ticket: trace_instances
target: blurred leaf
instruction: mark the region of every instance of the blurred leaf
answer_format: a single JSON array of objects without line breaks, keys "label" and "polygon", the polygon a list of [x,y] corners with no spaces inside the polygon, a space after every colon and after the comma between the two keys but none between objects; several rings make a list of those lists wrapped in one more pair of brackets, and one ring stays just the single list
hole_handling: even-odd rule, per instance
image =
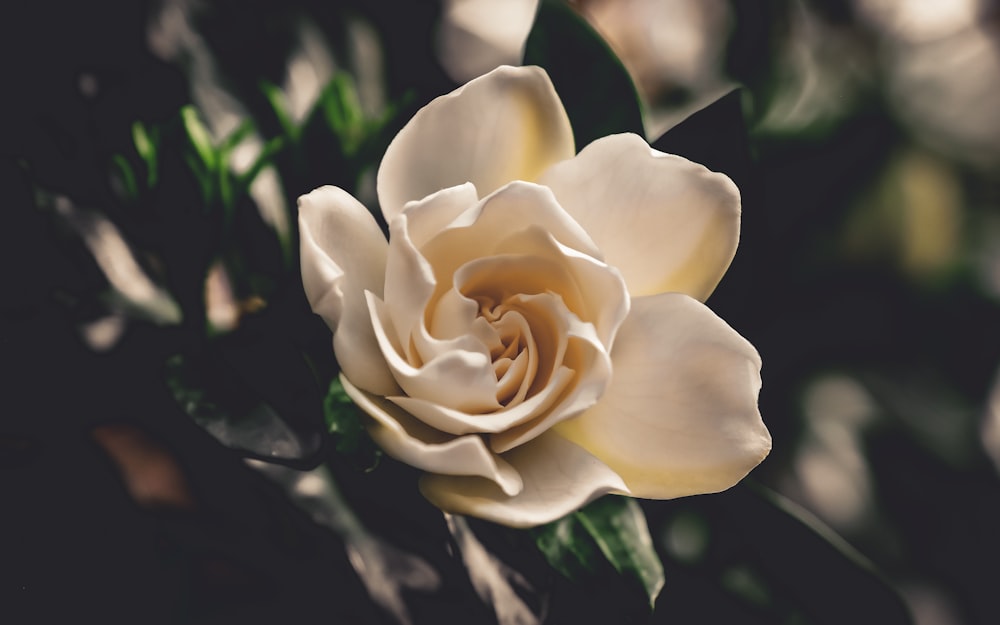
[{"label": "blurred leaf", "polygon": [[170,357],[165,365],[165,381],[177,404],[202,427],[223,444],[257,459],[304,468],[314,466],[321,458],[324,436],[320,412],[320,398],[308,366],[297,351],[280,341],[261,337],[251,338],[237,332],[219,339],[201,352]]},{"label": "blurred leaf", "polygon": [[364,140],[367,133],[366,122],[355,84],[350,75],[340,71],[334,76],[320,95],[319,104],[329,127],[340,140],[345,154],[349,156],[355,154]]},{"label": "blurred leaf", "polygon": [[180,111],[182,121],[189,139],[206,170],[210,172],[215,170],[218,165],[216,151],[212,143],[211,137],[209,132],[200,119],[196,108],[192,105],[185,105]]},{"label": "blurred leaf", "polygon": [[118,173],[125,195],[129,200],[133,200],[137,198],[138,192],[134,173],[131,166],[126,158],[120,154],[115,154],[112,158],[112,163]]},{"label": "blurred leaf", "polygon": [[143,160],[146,166],[147,172],[147,178],[146,182],[147,188],[151,188],[155,186],[158,179],[159,167],[157,154],[159,137],[159,129],[155,126],[147,130],[147,128],[139,121],[135,121],[132,126],[132,132],[133,142],[139,155]]},{"label": "blurred leaf", "polygon": [[903,600],[868,560],[808,512],[792,502],[765,488],[746,480],[725,493],[704,499],[705,503],[718,507],[726,518],[724,531],[732,535],[742,535],[746,544],[754,554],[757,565],[772,585],[801,606],[813,622],[831,625],[864,621],[886,625],[912,625],[913,621]]},{"label": "blurred leaf", "polygon": [[225,210],[227,223],[232,217],[232,210],[235,199],[235,193],[232,182],[232,175],[229,169],[231,151],[221,151],[218,153],[219,163],[219,168],[217,171],[217,177],[219,193],[219,197]]},{"label": "blurred leaf", "polygon": [[239,145],[245,139],[253,133],[255,129],[255,125],[251,119],[244,119],[232,132],[223,139],[219,146],[219,151],[223,153],[229,153]]},{"label": "blurred leaf", "polygon": [[185,151],[183,155],[184,160],[197,181],[201,196],[203,212],[208,212],[213,198],[213,191],[214,185],[211,176],[211,172],[206,170],[206,166],[195,155]]},{"label": "blurred leaf", "polygon": [[572,123],[577,150],[581,149],[595,139],[614,133],[631,132],[644,136],[643,121],[636,90],[625,68],[600,36],[566,2],[544,0],[540,3],[536,19],[525,46],[524,65],[540,65],[548,72]]},{"label": "blurred leaf", "polygon": [[401,549],[371,532],[356,514],[336,483],[328,467],[320,466],[308,471],[301,471],[262,462],[249,462],[250,466],[281,487],[292,503],[308,515],[316,523],[336,533],[343,539],[348,558],[372,599],[396,618],[396,622],[403,624],[414,623],[408,603],[412,592],[424,592],[439,591],[442,583],[441,575],[432,564],[419,555]]},{"label": "blurred leaf", "polygon": [[649,601],[651,609],[664,584],[664,570],[653,545],[642,509],[633,499],[619,496],[605,496],[560,520],[535,530],[536,542],[540,550],[554,568],[573,581],[597,574],[602,558],[610,563],[617,572],[639,586]]},{"label": "blurred leaf", "polygon": [[239,178],[240,185],[243,189],[247,189],[252,184],[254,180],[264,168],[271,164],[275,156],[285,148],[287,144],[285,137],[274,137],[266,142],[256,160]]},{"label": "blurred leaf", "polygon": [[300,129],[293,121],[287,109],[285,101],[285,96],[280,87],[266,80],[260,81],[260,88],[268,101],[274,114],[286,136],[294,143],[298,142],[301,134]]},{"label": "blurred leaf", "polygon": [[541,601],[531,600],[538,592],[522,573],[513,568],[492,552],[481,542],[465,517],[445,513],[445,519],[477,595],[494,610],[498,625],[541,625],[547,605],[544,595]]},{"label": "blurred leaf", "polygon": [[743,90],[738,88],[733,90],[702,109],[694,113],[666,132],[652,143],[652,147],[660,151],[678,155],[705,166],[710,170],[727,174],[742,191],[751,184],[753,160],[742,108],[742,98]]}]

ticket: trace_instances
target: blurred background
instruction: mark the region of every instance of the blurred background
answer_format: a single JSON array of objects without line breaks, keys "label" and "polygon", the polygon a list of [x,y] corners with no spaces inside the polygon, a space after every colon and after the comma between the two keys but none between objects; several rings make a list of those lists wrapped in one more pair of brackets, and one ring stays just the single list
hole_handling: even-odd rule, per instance
[{"label": "blurred background", "polygon": [[[1000,6],[993,0],[647,0],[371,2],[123,0],[93,3],[39,2],[6,9],[5,94],[2,239],[0,472],[4,501],[0,598],[15,623],[49,622],[70,604],[76,613],[147,623],[288,622],[571,622],[584,613],[607,623],[887,623],[899,596],[918,625],[994,624],[1000,545]],[[308,312],[298,280],[294,198],[321,184],[341,185],[375,208],[373,173],[385,145],[419,106],[493,66],[525,60],[548,68],[572,116],[621,111],[651,143],[720,169],[738,181],[744,198],[741,250],[708,305],[759,348],[764,364],[760,405],[775,446],[748,484],[721,495],[643,504],[668,577],[653,616],[625,614],[629,589],[610,584],[572,585],[545,569],[526,538],[473,523],[446,526],[414,490],[412,472],[383,458],[372,472],[373,452],[333,422],[325,384],[335,371],[326,328]],[[468,576],[471,552],[488,559],[504,581],[490,587]],[[626,71],[635,87],[609,92],[596,81]],[[781,496],[771,508],[753,494],[765,490]],[[583,54],[605,54],[607,69]]]}]

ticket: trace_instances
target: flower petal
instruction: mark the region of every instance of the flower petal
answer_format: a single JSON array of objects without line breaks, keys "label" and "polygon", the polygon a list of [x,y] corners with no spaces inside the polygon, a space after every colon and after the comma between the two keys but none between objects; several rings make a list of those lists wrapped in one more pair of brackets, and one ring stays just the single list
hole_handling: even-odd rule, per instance
[{"label": "flower petal", "polygon": [[303,286],[312,310],[324,320],[334,333],[334,350],[342,370],[358,387],[379,394],[395,394],[398,388],[380,354],[369,316],[364,292],[368,290],[382,295],[388,244],[373,217],[366,208],[343,189],[326,185],[299,198],[300,251]]},{"label": "flower petal", "polygon": [[419,248],[445,228],[451,222],[465,212],[479,203],[479,197],[475,185],[467,182],[460,185],[439,190],[421,199],[408,202],[404,207],[404,213],[408,218],[406,230],[414,245]]},{"label": "flower petal", "polygon": [[452,513],[470,515],[514,527],[532,527],[556,520],[576,510],[602,495],[609,493],[629,493],[626,485],[617,474],[585,450],[552,432],[548,432],[502,456],[520,475],[523,481],[523,488],[516,496],[509,496],[492,482],[482,478],[429,474],[421,477],[420,488],[425,497],[441,509]]},{"label": "flower petal", "polygon": [[758,411],[757,398],[761,384],[759,357],[754,347],[702,304],[682,294],[673,293],[632,299],[632,310],[621,327],[611,355],[614,369],[611,384],[596,405],[576,418],[556,425],[554,430],[591,452],[622,476],[634,496],[661,499],[721,491],[731,487],[765,458],[772,441]]},{"label": "flower petal", "polygon": [[550,165],[575,154],[572,131],[568,118],[547,74],[539,67],[515,67],[503,66],[473,80],[449,94],[436,98],[419,111],[394,138],[383,157],[377,176],[377,192],[385,220],[390,223],[409,201],[418,200],[441,189],[472,181],[482,197],[512,180],[535,180]]},{"label": "flower petal", "polygon": [[358,389],[342,374],[341,381],[346,392],[357,405],[374,420],[368,424],[368,432],[381,449],[394,458],[419,469],[435,473],[465,476],[475,476],[507,495],[518,494],[522,488],[522,480],[516,469],[498,455],[490,452],[480,436],[473,435],[454,437],[431,428],[384,399]]},{"label": "flower petal", "polygon": [[[494,410],[500,407],[496,400],[496,382],[489,356],[482,344],[474,339],[464,341],[474,349],[462,349],[461,343],[453,350],[444,352],[438,357],[426,363],[414,364],[405,358],[400,345],[387,330],[386,326],[392,325],[382,301],[369,292],[368,297],[369,312],[378,347],[392,376],[406,395],[427,399],[431,402],[461,410],[476,412]],[[398,391],[387,395],[391,397],[399,395]]]},{"label": "flower petal", "polygon": [[680,157],[656,151],[636,134],[620,134],[601,138],[591,143],[574,158],[555,165],[542,176],[540,182],[550,187],[561,205],[586,229],[603,253],[605,261],[620,270],[633,297],[672,291],[682,292],[703,301],[710,295],[733,259],[739,238],[740,216],[740,193],[729,178]]}]

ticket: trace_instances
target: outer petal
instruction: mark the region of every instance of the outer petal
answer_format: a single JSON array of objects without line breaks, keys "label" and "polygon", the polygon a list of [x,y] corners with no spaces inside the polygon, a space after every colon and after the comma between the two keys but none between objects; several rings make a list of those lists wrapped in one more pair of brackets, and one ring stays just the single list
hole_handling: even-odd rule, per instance
[{"label": "outer petal", "polygon": [[572,131],[567,115],[546,73],[538,67],[516,67],[503,66],[468,83],[451,93],[435,99],[419,111],[396,136],[386,151],[377,175],[378,196],[386,221],[390,223],[407,202],[417,200],[442,189],[472,181],[482,197],[512,180],[534,180],[553,163],[572,157],[575,153]]},{"label": "outer petal", "polygon": [[579,444],[622,476],[633,496],[662,499],[726,490],[744,477],[770,451],[771,439],[756,407],[760,385],[760,358],[753,347],[706,307],[685,295],[673,293],[633,299],[631,310],[619,332],[612,354],[613,377],[609,388],[595,406],[574,419],[559,424],[554,428],[566,438]]},{"label": "outer petal", "polygon": [[373,419],[368,428],[369,433],[378,445],[391,456],[414,467],[430,472],[459,475],[485,481],[502,493],[513,495],[522,491],[522,481],[516,470],[499,456],[489,451],[482,438],[474,435],[455,437],[434,430],[385,400],[360,390],[342,375],[341,380],[345,390],[354,402]]},{"label": "outer petal", "polygon": [[637,296],[673,291],[683,292],[703,301],[710,295],[733,259],[739,238],[740,192],[729,178],[680,157],[656,151],[636,134],[620,134],[601,138],[590,144],[573,159],[555,165],[542,176],[540,182],[550,187],[561,205],[586,229],[602,251],[606,261],[621,271],[632,295]]},{"label": "outer petal", "polygon": [[449,512],[474,516],[514,527],[530,527],[554,521],[576,510],[600,496],[609,493],[628,493],[626,485],[617,474],[585,450],[550,431],[503,456],[518,471],[523,481],[523,489],[516,496],[508,496],[492,482],[481,478],[438,475],[425,475],[420,482],[420,490],[433,504]]},{"label": "outer petal", "polygon": [[343,372],[359,387],[377,394],[393,394],[399,391],[379,351],[367,309],[365,289],[382,295],[388,244],[374,219],[367,209],[345,191],[334,186],[323,186],[299,198],[300,250],[303,286],[313,311],[321,316],[334,333],[334,349]]}]

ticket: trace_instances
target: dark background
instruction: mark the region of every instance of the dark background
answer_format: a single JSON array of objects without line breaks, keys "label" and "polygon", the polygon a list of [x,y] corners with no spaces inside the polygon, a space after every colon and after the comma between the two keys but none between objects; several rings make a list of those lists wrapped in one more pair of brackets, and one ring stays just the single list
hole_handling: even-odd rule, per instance
[{"label": "dark background", "polygon": [[[731,2],[729,30],[705,34],[726,40],[719,70],[745,87],[655,144],[732,175],[744,192],[743,234],[736,261],[708,304],[758,348],[764,361],[761,411],[774,439],[773,452],[746,483],[720,495],[644,504],[667,579],[650,623],[901,623],[899,596],[920,625],[993,623],[1000,501],[991,399],[1000,352],[996,273],[1000,155],[995,115],[978,120],[976,102],[995,102],[998,13],[986,2],[973,24],[914,38],[900,35],[849,2]],[[107,215],[188,312],[204,309],[200,277],[222,238],[221,218],[198,210],[197,188],[189,180],[153,194],[147,205],[127,206],[117,199],[108,172],[112,155],[129,153],[132,121],[164,125],[193,96],[184,57],[169,63],[150,52],[145,34],[160,5],[125,1],[90,3],[44,2],[4,9],[4,136],[0,329],[0,614],[8,623],[64,623],[67,615],[109,622],[172,623],[285,622],[388,623],[393,619],[369,597],[345,554],[351,539],[320,526],[277,485],[185,415],[164,382],[166,359],[181,352],[224,394],[255,393],[279,410],[300,446],[284,463],[305,468],[325,457],[346,502],[371,534],[433,566],[440,578],[437,591],[403,590],[414,622],[493,622],[493,610],[477,597],[441,517],[415,493],[413,472],[386,459],[370,474],[364,457],[336,454],[322,437],[321,386],[294,382],[305,352],[319,378],[333,370],[326,328],[308,312],[294,268],[282,265],[280,248],[258,217],[241,218],[229,243],[249,276],[242,289],[267,301],[264,310],[246,314],[234,336],[210,341],[202,334],[203,317],[189,314],[179,327],[131,321],[114,348],[97,353],[79,329],[105,314],[107,281],[84,244],[37,196],[40,188]],[[318,24],[337,56],[350,18],[367,20],[383,45],[386,95],[401,111],[384,126],[388,137],[417,107],[454,86],[434,57],[437,3],[218,2],[193,16],[225,83],[269,138],[282,130],[259,86],[261,78],[280,84],[299,18]],[[613,574],[572,585],[546,567],[527,536],[473,522],[483,543],[525,577],[516,585],[525,602],[554,622],[643,622],[641,595]],[[289,200],[320,184],[356,185],[356,163],[321,142],[278,158]],[[586,93],[596,75],[574,68],[571,48],[549,68],[561,92]],[[829,542],[760,493],[782,492],[801,519],[816,515],[839,536]],[[660,96],[667,106],[681,107],[699,95],[677,85]],[[941,60],[916,73],[899,59],[927,57],[928,50]],[[950,53],[963,71],[934,76],[933,67],[949,67]]]}]

